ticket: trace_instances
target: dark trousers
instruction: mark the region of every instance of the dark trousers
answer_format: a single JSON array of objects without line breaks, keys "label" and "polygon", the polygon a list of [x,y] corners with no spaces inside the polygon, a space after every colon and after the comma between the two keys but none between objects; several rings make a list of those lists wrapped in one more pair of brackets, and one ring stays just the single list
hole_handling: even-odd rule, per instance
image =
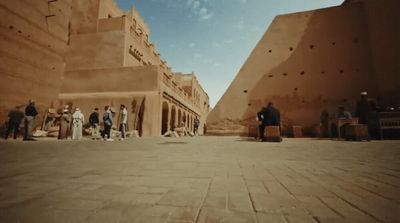
[{"label": "dark trousers", "polygon": [[19,131],[19,129],[20,123],[17,123],[9,122],[8,125],[5,137],[6,140],[11,132],[12,130],[14,134],[13,137],[15,139],[17,138]]},{"label": "dark trousers", "polygon": [[265,139],[265,133],[264,135],[265,127],[268,125],[264,123],[263,123],[259,125],[259,139]]},{"label": "dark trousers", "polygon": [[102,133],[102,136],[104,139],[106,134],[108,139],[109,137],[110,139],[111,131],[111,127],[113,126],[109,125],[104,125],[104,129]]},{"label": "dark trousers", "polygon": [[121,133],[121,138],[125,138],[126,132],[126,124],[125,123],[121,123],[120,126],[119,130]]}]

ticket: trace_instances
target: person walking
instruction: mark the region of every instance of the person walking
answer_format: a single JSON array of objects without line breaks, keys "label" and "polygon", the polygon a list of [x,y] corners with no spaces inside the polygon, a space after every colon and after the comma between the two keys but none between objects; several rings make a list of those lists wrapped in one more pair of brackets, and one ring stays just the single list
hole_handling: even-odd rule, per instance
[{"label": "person walking", "polygon": [[25,123],[24,130],[25,130],[24,135],[24,140],[33,140],[32,135],[33,137],[32,132],[35,126],[35,119],[38,114],[37,109],[36,111],[35,103],[33,99],[30,99],[28,103],[28,105],[25,109],[25,120],[24,125]]},{"label": "person walking", "polygon": [[6,141],[7,139],[12,130],[13,132],[13,138],[16,139],[18,139],[17,138],[19,131],[20,124],[24,117],[24,113],[21,111],[19,106],[17,106],[9,112],[8,117],[9,117],[7,130],[5,136]]},{"label": "person walking", "polygon": [[70,134],[71,120],[71,115],[70,115],[68,107],[65,107],[63,110],[63,114],[61,115],[60,126],[59,134],[58,139],[67,139]]},{"label": "person walking", "polygon": [[125,105],[122,104],[120,107],[120,111],[119,120],[120,120],[119,131],[121,132],[121,136],[120,141],[126,140],[125,139],[126,135],[127,123],[127,119],[128,113],[126,108]]},{"label": "person walking", "polygon": [[91,131],[92,139],[94,140],[99,138],[99,122],[100,124],[99,117],[98,108],[95,108],[93,112],[90,115],[89,119],[89,123],[91,127]]},{"label": "person walking", "polygon": [[[104,128],[102,134],[102,136],[103,140],[108,141],[115,141],[111,138],[111,134],[112,122],[112,114],[110,106],[105,106],[105,112],[103,116]],[[107,136],[107,140],[106,138]]]},{"label": "person walking", "polygon": [[79,108],[76,108],[74,113],[72,116],[72,139],[74,140],[78,140],[82,139],[82,133],[83,129],[84,117],[83,113],[81,112]]},{"label": "person walking", "polygon": [[261,120],[261,124],[259,126],[259,140],[261,141],[265,141],[265,136],[264,134],[266,125],[267,126],[280,126],[280,111],[276,108],[274,107],[272,102],[269,102],[267,106],[267,107],[262,108],[260,112],[258,112],[257,117],[260,122]]},{"label": "person walking", "polygon": [[200,125],[200,121],[197,116],[196,118],[195,116],[194,125],[194,135],[199,135],[198,129]]}]

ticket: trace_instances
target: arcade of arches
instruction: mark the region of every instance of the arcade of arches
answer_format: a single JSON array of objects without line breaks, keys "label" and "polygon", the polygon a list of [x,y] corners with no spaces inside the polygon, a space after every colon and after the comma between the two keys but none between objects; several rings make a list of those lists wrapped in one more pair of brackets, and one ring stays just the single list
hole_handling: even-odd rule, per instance
[{"label": "arcade of arches", "polygon": [[165,99],[164,97],[161,108],[162,112],[161,127],[161,134],[163,134],[170,130],[171,131],[173,131],[175,127],[177,127],[183,124],[189,131],[193,131],[194,129],[194,121],[196,117],[200,117],[197,113],[193,111],[189,108],[177,102],[170,99]]}]

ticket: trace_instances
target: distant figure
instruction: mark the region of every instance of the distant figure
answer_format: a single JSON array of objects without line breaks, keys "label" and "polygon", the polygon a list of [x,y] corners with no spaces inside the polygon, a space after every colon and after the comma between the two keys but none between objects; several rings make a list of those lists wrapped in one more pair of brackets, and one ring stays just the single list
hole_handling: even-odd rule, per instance
[{"label": "distant figure", "polygon": [[267,106],[267,107],[262,108],[260,112],[258,112],[257,116],[259,121],[261,121],[261,123],[259,126],[259,137],[260,141],[265,141],[265,137],[264,132],[266,126],[280,126],[280,114],[279,110],[274,107],[273,104],[274,103],[269,102]]},{"label": "distant figure", "polygon": [[99,135],[99,123],[100,125],[99,116],[99,112],[98,114],[99,109],[97,108],[95,108],[93,112],[90,115],[89,119],[89,123],[91,127],[91,135],[93,140],[96,139],[98,139]]},{"label": "distant figure", "polygon": [[110,106],[105,106],[105,112],[103,116],[104,128],[102,134],[102,138],[106,141],[113,141],[113,139],[111,137],[111,130],[113,122],[112,121],[112,114]]},{"label": "distant figure", "polygon": [[371,105],[367,97],[367,92],[361,92],[360,95],[360,100],[357,102],[356,107],[356,114],[355,114],[359,119],[359,123],[362,124],[368,124],[368,114],[371,110]]},{"label": "distant figure", "polygon": [[200,125],[200,121],[196,115],[194,122],[194,135],[199,135],[198,129]]},{"label": "distant figure", "polygon": [[78,140],[82,139],[83,126],[84,120],[84,116],[82,112],[81,112],[79,108],[76,108],[74,113],[72,116],[72,139],[74,140]]},{"label": "distant figure", "polygon": [[[344,106],[339,106],[338,109],[338,113],[336,114],[336,118],[339,119],[351,119],[352,117],[351,113],[345,110]],[[332,123],[331,127],[331,131],[333,136],[337,136],[339,135],[337,131],[337,125],[333,123]],[[341,131],[341,136],[345,136],[345,129],[348,124],[345,124],[341,126],[339,131]]]},{"label": "distant figure", "polygon": [[67,106],[65,108],[64,106],[63,112],[60,119],[60,127],[58,139],[67,139],[70,135],[71,119],[71,115]]},{"label": "distant figure", "polygon": [[328,137],[329,135],[329,112],[325,109],[321,112],[320,119],[321,132],[320,136],[323,137]]},{"label": "distant figure", "polygon": [[347,111],[346,112],[344,106],[339,106],[338,109],[338,113],[336,114],[336,118],[343,119],[351,119],[352,117],[351,113]]},{"label": "distant figure", "polygon": [[33,128],[35,127],[35,119],[38,114],[37,109],[36,111],[35,103],[33,99],[30,99],[28,103],[28,105],[25,109],[25,127],[24,140],[33,140],[32,135]]},{"label": "distant figure", "polygon": [[122,104],[120,107],[120,112],[119,121],[120,119],[119,131],[121,132],[121,136],[120,141],[123,141],[125,139],[126,135],[127,124],[128,114],[126,107]]},{"label": "distant figure", "polygon": [[24,113],[21,111],[19,106],[17,106],[9,112],[8,116],[9,118],[7,130],[5,136],[6,141],[7,139],[12,130],[13,132],[13,138],[16,139],[18,135],[19,131],[20,124],[24,117]]}]

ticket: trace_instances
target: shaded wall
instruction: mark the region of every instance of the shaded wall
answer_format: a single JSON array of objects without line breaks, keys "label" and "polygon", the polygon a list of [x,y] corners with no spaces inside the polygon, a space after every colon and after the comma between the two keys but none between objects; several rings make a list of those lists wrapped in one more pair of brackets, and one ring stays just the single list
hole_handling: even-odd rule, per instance
[{"label": "shaded wall", "polygon": [[[373,98],[384,92],[379,90],[390,88],[383,81],[387,77],[380,77],[381,68],[395,67],[393,59],[387,60],[378,59],[377,50],[371,46],[379,37],[374,37],[375,30],[371,29],[370,21],[380,21],[380,16],[369,13],[364,2],[359,2],[336,7],[306,12],[277,16],[241,69],[239,73],[209,116],[208,120],[211,129],[216,129],[215,133],[224,134],[246,132],[248,123],[255,122],[255,114],[270,101],[274,102],[281,111],[283,121],[288,124],[296,124],[310,127],[319,122],[319,115],[322,109],[328,109],[332,115],[338,105],[344,105],[348,110],[353,111],[359,92],[366,90]],[[390,35],[394,32],[388,27],[388,32],[377,35],[384,36]],[[393,6],[380,3],[380,8],[387,9]],[[395,14],[385,17],[389,22],[395,18]],[[390,76],[394,77],[396,73],[397,68],[390,72]],[[398,81],[392,80],[391,84],[397,86]],[[381,53],[386,53],[384,49],[379,48]],[[393,49],[393,53],[399,52]],[[389,66],[383,65],[389,62]]]},{"label": "shaded wall", "polygon": [[1,79],[0,86],[0,121],[4,122],[10,109],[17,105],[26,105],[30,98],[36,99],[37,105],[41,113],[47,107],[51,105],[52,101],[56,100],[58,95],[65,66],[64,55],[67,49],[69,41],[69,32],[71,13],[71,0],[60,0],[52,2],[42,1],[21,0],[17,1],[0,0],[0,13],[2,17],[0,21],[0,75]]}]

